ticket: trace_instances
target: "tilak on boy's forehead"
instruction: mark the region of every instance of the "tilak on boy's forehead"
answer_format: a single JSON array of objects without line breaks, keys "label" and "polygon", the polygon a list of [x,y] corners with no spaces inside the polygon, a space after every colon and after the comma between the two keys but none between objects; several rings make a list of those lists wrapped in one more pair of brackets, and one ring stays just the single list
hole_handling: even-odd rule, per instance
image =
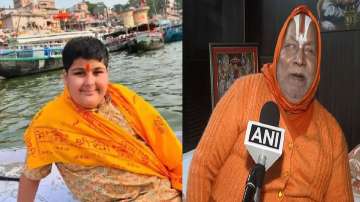
[{"label": "tilak on boy's forehead", "polygon": [[89,63],[88,62],[85,66],[85,69],[88,73],[91,69],[91,67]]},{"label": "tilak on boy's forehead", "polygon": [[300,48],[302,48],[305,42],[307,42],[307,36],[309,28],[309,26],[311,22],[312,21],[310,17],[304,14],[299,14],[294,17],[294,18],[296,30],[296,39],[299,43]]}]

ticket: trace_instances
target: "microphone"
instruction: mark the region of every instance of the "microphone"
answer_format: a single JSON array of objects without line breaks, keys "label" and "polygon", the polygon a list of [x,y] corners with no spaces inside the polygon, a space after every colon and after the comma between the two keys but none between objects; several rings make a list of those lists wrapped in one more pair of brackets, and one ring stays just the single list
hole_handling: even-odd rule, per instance
[{"label": "microphone", "polygon": [[260,115],[260,122],[250,121],[248,122],[244,143],[250,155],[255,162],[255,165],[250,172],[247,181],[244,194],[243,201],[258,201],[260,198],[260,191],[265,173],[265,171],[269,169],[281,155],[282,153],[285,132],[284,128],[278,128],[280,115],[278,107],[274,102],[270,101],[263,105]]}]

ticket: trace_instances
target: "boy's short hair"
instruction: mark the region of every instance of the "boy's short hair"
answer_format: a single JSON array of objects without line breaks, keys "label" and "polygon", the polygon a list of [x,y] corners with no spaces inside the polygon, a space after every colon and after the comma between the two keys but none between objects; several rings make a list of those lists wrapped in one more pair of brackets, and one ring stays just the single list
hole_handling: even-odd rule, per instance
[{"label": "boy's short hair", "polygon": [[103,43],[98,39],[93,37],[76,37],[78,38],[74,38],[67,42],[62,52],[62,56],[63,66],[67,72],[74,61],[75,60],[79,58],[88,59],[95,59],[103,63],[108,69],[109,54],[107,49]]}]

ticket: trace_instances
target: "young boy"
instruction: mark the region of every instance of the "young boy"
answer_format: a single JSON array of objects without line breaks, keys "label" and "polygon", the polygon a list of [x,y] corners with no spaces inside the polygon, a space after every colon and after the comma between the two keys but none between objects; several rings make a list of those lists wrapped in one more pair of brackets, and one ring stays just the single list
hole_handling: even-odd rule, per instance
[{"label": "young boy", "polygon": [[73,39],[67,43],[63,50],[64,80],[65,87],[63,92],[47,104],[33,119],[26,131],[24,137],[27,148],[26,164],[20,180],[18,201],[33,201],[40,181],[51,172],[51,164],[55,163],[67,186],[77,199],[81,201],[112,201],[116,200],[133,201],[180,201],[182,160],[182,151],[180,143],[167,123],[153,107],[134,92],[123,86],[109,83],[108,76],[108,65],[109,57],[107,49],[98,39],[90,37],[82,37]]}]

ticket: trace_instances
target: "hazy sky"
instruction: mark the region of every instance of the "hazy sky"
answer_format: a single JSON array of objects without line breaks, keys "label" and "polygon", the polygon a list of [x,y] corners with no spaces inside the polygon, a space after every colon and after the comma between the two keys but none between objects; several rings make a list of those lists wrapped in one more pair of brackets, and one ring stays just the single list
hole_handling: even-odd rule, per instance
[{"label": "hazy sky", "polygon": [[[55,0],[55,7],[58,8],[67,8],[71,7],[75,4],[82,1],[83,0]],[[115,4],[123,4],[129,1],[127,0],[87,0],[93,3],[98,2],[103,2],[108,6],[112,6]],[[13,0],[0,0],[0,7],[9,7],[9,4],[12,8],[13,6]]]}]

